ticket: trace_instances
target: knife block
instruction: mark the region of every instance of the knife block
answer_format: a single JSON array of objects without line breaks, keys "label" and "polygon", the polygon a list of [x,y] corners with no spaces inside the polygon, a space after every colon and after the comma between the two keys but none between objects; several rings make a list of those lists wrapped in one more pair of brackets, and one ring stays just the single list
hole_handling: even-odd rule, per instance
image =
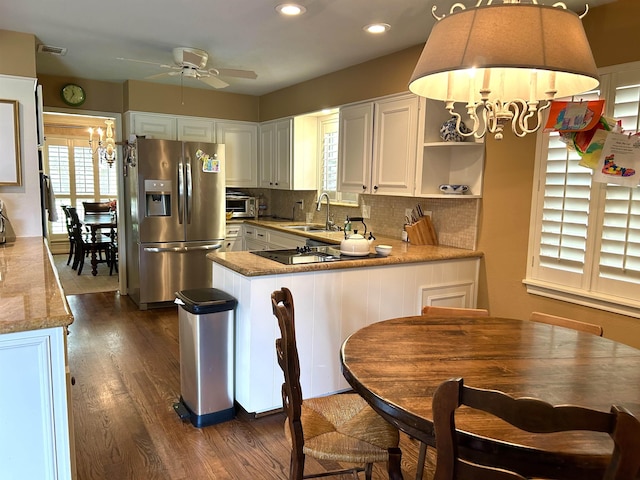
[{"label": "knife block", "polygon": [[421,219],[411,225],[405,225],[405,229],[407,232],[409,238],[409,242],[414,245],[438,245],[438,241],[434,226],[429,216],[425,216],[420,218]]}]

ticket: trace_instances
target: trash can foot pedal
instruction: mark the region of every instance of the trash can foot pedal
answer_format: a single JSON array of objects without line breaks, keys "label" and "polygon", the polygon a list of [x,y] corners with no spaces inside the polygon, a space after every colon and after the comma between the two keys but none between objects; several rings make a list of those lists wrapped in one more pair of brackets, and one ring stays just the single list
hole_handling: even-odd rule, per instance
[{"label": "trash can foot pedal", "polygon": [[191,414],[190,413],[187,407],[186,407],[182,401],[173,404],[173,407],[175,411],[178,415],[180,419],[184,422],[190,421]]}]

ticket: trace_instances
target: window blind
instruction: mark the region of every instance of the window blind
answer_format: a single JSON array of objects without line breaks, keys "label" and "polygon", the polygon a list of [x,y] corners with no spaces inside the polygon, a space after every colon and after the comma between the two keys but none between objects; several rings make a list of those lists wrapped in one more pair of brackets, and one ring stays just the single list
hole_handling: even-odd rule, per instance
[{"label": "window blind", "polygon": [[589,170],[578,165],[580,158],[577,153],[567,149],[556,132],[549,136],[549,146],[545,180],[544,200],[542,215],[542,230],[540,242],[540,261],[545,266],[582,274],[585,259],[587,231],[589,219],[591,174]]}]

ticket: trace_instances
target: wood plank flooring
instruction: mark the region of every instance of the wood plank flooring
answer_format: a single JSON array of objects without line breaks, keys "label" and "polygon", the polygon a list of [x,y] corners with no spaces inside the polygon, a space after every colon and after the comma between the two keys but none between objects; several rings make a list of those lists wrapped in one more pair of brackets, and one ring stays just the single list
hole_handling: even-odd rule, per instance
[{"label": "wood plank flooring", "polygon": [[[140,311],[130,299],[115,292],[102,292],[67,296],[75,319],[68,338],[69,364],[76,383],[72,388],[73,412],[78,480],[191,480],[210,479],[267,480],[288,478],[289,449],[283,434],[283,414],[275,414],[252,420],[234,420],[200,429],[180,420],[172,406],[180,396],[178,330],[177,307]],[[403,473],[406,479],[415,478],[417,443],[403,436],[401,446],[403,453]],[[337,466],[331,462],[319,462],[308,457],[306,473],[319,473]],[[373,477],[378,480],[388,478],[383,465],[376,465]]]}]

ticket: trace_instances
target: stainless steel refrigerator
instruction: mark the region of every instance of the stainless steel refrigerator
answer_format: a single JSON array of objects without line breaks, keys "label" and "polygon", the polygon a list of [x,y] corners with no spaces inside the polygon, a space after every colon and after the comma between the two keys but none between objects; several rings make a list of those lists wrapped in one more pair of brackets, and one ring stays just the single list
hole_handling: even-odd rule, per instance
[{"label": "stainless steel refrigerator", "polygon": [[137,138],[135,165],[127,166],[126,179],[129,209],[126,217],[127,238],[127,277],[128,293],[141,309],[173,301],[177,291],[212,286],[212,263],[205,258],[206,254],[222,247],[225,227],[225,170],[224,145]]}]

